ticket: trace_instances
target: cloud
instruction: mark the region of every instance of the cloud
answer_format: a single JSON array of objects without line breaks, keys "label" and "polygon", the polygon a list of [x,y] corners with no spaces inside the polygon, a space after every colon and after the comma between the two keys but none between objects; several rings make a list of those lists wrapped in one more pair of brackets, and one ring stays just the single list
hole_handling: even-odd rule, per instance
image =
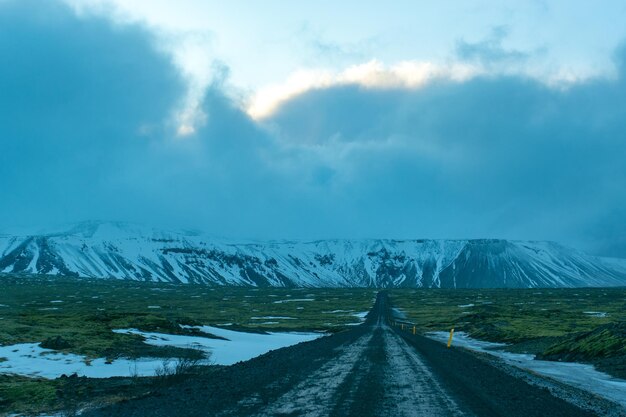
[{"label": "cloud", "polygon": [[508,28],[503,25],[492,28],[490,35],[485,39],[474,43],[463,40],[458,41],[456,47],[456,54],[462,61],[477,62],[489,66],[496,64],[519,64],[525,61],[529,58],[530,54],[528,53],[516,50],[508,50],[503,47],[503,42],[508,35]]},{"label": "cloud", "polygon": [[462,81],[470,78],[478,73],[478,68],[464,64],[440,65],[430,62],[404,61],[388,67],[379,61],[373,60],[363,64],[350,66],[339,72],[328,70],[302,70],[291,75],[285,82],[265,87],[258,90],[251,99],[246,112],[255,119],[261,119],[269,117],[280,105],[297,96],[309,91],[314,90],[353,85],[376,89],[399,88],[414,89],[439,79]]},{"label": "cloud", "polygon": [[139,24],[118,24],[93,15],[76,15],[73,10],[57,2],[20,1],[0,2],[0,201],[0,229],[41,227],[89,219],[120,220],[147,222],[163,227],[192,227],[227,236],[269,235],[268,224],[273,222],[278,234],[287,231],[279,226],[289,215],[289,205],[306,200],[296,192],[288,177],[282,177],[271,168],[271,161],[279,153],[271,137],[252,121],[227,94],[228,69],[224,67],[200,99],[201,108],[207,119],[184,139],[177,137],[176,111],[187,94],[186,81],[168,56],[160,52],[153,35]]},{"label": "cloud", "polygon": [[[430,83],[445,82],[464,82],[479,76],[501,77],[512,76],[531,78],[553,88],[568,88],[572,85],[587,81],[591,76],[587,74],[573,72],[561,67],[546,71],[545,65],[537,65],[546,51],[540,48],[530,52],[504,48],[503,44],[509,33],[507,26],[495,26],[487,37],[476,42],[461,40],[457,41],[453,56],[443,61],[431,61],[405,60],[389,65],[375,59],[360,64],[350,65],[341,70],[330,70],[322,68],[310,68],[296,71],[284,81],[259,88],[247,102],[246,111],[253,119],[260,120],[270,118],[275,111],[285,103],[303,94],[316,90],[347,86],[356,86],[368,89],[419,89]],[[325,42],[319,40],[319,51],[329,57],[337,56],[333,61],[337,63],[342,52],[341,46],[330,43],[324,48]]]},{"label": "cloud", "polygon": [[[626,205],[626,195],[621,191],[626,183],[626,169],[622,159],[626,152],[626,86],[624,69],[622,65],[619,79],[593,79],[564,90],[551,88],[538,81],[517,75],[477,76],[458,83],[445,80],[427,84],[416,90],[399,87],[369,89],[356,85],[343,85],[313,90],[285,102],[265,121],[287,145],[300,150],[303,162],[309,158],[312,148],[333,169],[333,178],[329,186],[348,194],[354,215],[375,234],[391,234],[397,236],[494,236],[562,240],[590,244],[594,230],[606,237],[607,224],[594,228],[595,222]],[[613,215],[610,227],[623,237],[625,230],[619,224],[620,216]]]},{"label": "cloud", "polygon": [[191,227],[230,237],[288,238],[361,237],[417,238],[422,237],[495,237],[561,240],[615,255],[624,239],[623,209],[626,205],[626,169],[622,159],[626,152],[626,52],[616,51],[618,76],[613,79],[589,79],[559,90],[524,75],[484,73],[474,65],[445,66],[409,61],[389,67],[375,61],[336,72],[308,72],[268,95],[274,99],[259,103],[260,121],[250,117],[229,86],[227,66],[198,100],[206,120],[184,139],[177,137],[174,111],[186,97],[187,86],[172,61],[154,48],[153,35],[138,25],[116,25],[95,16],[76,16],[72,10],[52,2],[4,1],[0,7],[0,227],[39,225],[93,219],[140,221],[167,227]]},{"label": "cloud", "polygon": [[292,36],[291,47],[305,50],[311,56],[305,60],[305,64],[310,65],[318,66],[322,63],[339,67],[348,65],[351,63],[365,60],[374,51],[381,47],[381,41],[379,36],[370,36],[350,42],[333,40],[325,32],[309,22],[304,22]]},{"label": "cloud", "polygon": [[151,147],[171,130],[172,112],[182,96],[184,85],[168,57],[154,51],[150,34],[136,26],[114,26],[105,19],[93,18],[79,19],[66,6],[53,2],[19,1],[5,1],[0,4],[0,171],[2,201],[0,213],[4,224],[58,221],[83,217],[123,214],[125,205],[132,204],[133,196],[126,194],[129,179],[123,178],[123,173],[129,165],[140,164]]}]

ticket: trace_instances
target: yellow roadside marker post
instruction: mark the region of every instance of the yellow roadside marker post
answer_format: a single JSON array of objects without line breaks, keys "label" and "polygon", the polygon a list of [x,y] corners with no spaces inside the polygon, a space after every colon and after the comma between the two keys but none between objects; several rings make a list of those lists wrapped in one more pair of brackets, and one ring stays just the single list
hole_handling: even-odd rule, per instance
[{"label": "yellow roadside marker post", "polygon": [[413,335],[417,334],[416,333],[416,328],[417,327],[413,326]]},{"label": "yellow roadside marker post", "polygon": [[450,332],[449,339],[448,338],[447,348],[450,348],[451,346],[452,341],[454,332],[454,328],[452,328]]},{"label": "yellow roadside marker post", "polygon": [[401,324],[401,330],[404,330],[404,324]]}]

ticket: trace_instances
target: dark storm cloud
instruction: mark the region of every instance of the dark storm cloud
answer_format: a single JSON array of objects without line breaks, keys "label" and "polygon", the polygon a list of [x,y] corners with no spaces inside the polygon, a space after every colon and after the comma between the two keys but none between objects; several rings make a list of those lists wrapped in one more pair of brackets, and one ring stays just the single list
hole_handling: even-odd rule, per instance
[{"label": "dark storm cloud", "polygon": [[356,86],[346,86],[309,92],[286,103],[270,121],[286,142],[309,146],[314,143],[332,152],[343,148],[345,152],[337,163],[334,177],[354,199],[368,203],[353,207],[355,215],[376,234],[447,236],[498,236],[562,240],[591,243],[591,225],[610,215],[611,223],[602,227],[623,238],[625,218],[614,212],[626,204],[626,166],[623,162],[626,151],[626,91],[623,51],[618,52],[619,76],[618,80],[593,80],[560,91],[526,78],[511,76],[477,78],[463,83],[440,82],[418,90],[367,89]]},{"label": "dark storm cloud", "polygon": [[165,120],[180,94],[183,84],[167,58],[154,52],[146,33],[135,27],[114,27],[104,19],[78,19],[66,7],[50,1],[12,1],[0,3],[0,166],[1,196],[0,213],[3,225],[41,223],[72,220],[78,217],[122,215],[126,212],[125,206],[133,203],[133,196],[127,194],[127,183],[123,173],[127,166],[140,163],[154,138],[163,134]]},{"label": "dark storm cloud", "polygon": [[283,219],[291,219],[290,227],[296,223],[297,209],[291,207],[292,201],[306,201],[302,196],[295,196],[290,185],[291,178],[278,175],[268,168],[277,154],[271,139],[223,93],[223,87],[217,83],[207,91],[203,106],[209,121],[194,137],[176,138],[172,112],[182,102],[186,87],[168,58],[155,51],[150,34],[139,27],[114,25],[105,19],[76,17],[67,7],[55,2],[8,1],[0,3],[0,210],[0,228],[9,230],[15,227],[43,226],[89,219],[144,221],[160,226],[181,226],[203,228],[215,234],[242,236],[270,233],[271,225],[280,233],[289,231],[280,228]]},{"label": "dark storm cloud", "polygon": [[626,115],[625,52],[617,52],[620,76],[614,80],[592,80],[560,91],[520,76],[477,78],[461,83],[438,81],[420,89],[366,89],[355,85],[312,90],[284,103],[275,115],[260,125],[249,118],[230,97],[225,78],[208,88],[203,105],[208,121],[189,137],[176,137],[171,113],[182,101],[186,87],[167,57],[155,51],[150,35],[137,26],[115,26],[103,19],[75,17],[69,9],[52,2],[0,2],[0,227],[42,225],[88,219],[144,221],[160,226],[196,227],[220,236],[273,238],[368,237],[494,237],[551,239],[588,244],[614,254],[624,238]]}]

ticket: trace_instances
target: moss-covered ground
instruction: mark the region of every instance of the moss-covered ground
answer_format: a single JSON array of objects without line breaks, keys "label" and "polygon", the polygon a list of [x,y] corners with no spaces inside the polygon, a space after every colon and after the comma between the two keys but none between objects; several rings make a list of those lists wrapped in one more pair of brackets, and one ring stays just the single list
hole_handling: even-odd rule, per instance
[{"label": "moss-covered ground", "polygon": [[[184,357],[198,355],[197,351],[146,345],[139,336],[113,333],[112,329],[127,328],[181,334],[190,332],[179,325],[213,325],[248,331],[338,331],[359,320],[353,314],[366,311],[372,306],[376,291],[372,289],[231,288],[105,280],[84,280],[28,276],[0,275],[0,345],[35,342],[57,350],[84,355],[89,358]],[[404,313],[407,321],[415,324],[421,332],[455,329],[482,340],[507,343],[510,351],[532,353],[549,360],[572,360],[592,363],[609,373],[626,379],[626,288],[577,289],[477,290],[395,289],[389,292],[392,305]],[[18,412],[29,414],[62,409],[76,403],[76,396],[89,397],[90,401],[107,402],[146,394],[156,382],[154,378],[111,378],[104,380],[65,378],[50,380],[0,374],[0,415]]]},{"label": "moss-covered ground", "polygon": [[[147,357],[168,358],[191,357],[201,355],[197,350],[147,345],[140,336],[114,333],[114,329],[134,328],[145,331],[179,334],[194,333],[194,329],[185,329],[179,325],[213,325],[235,330],[250,331],[315,331],[334,332],[361,321],[353,314],[368,311],[374,302],[376,291],[372,289],[321,289],[213,287],[113,280],[93,280],[0,274],[0,345],[34,342],[59,351],[84,355],[88,358],[104,357],[109,359]],[[12,412],[34,413],[57,409],[63,406],[63,381],[27,378],[0,374],[0,414]],[[123,396],[142,392],[128,379],[91,380],[80,377],[80,387],[97,386],[102,397],[111,398],[120,387],[126,387]]]},{"label": "moss-covered ground", "polygon": [[375,289],[306,289],[214,287],[187,285],[175,285],[113,280],[56,279],[24,276],[0,276],[0,344],[5,345],[29,342],[44,342],[44,346],[93,358],[104,357],[111,359],[122,357],[173,357],[172,351],[144,344],[140,336],[112,333],[114,329],[134,328],[145,331],[179,334],[193,333],[194,329],[185,329],[180,325],[212,325],[247,331],[318,331],[333,332],[360,321],[353,314],[370,310],[375,296]]},{"label": "moss-covered ground", "polygon": [[594,364],[601,370],[621,378],[626,378],[626,288],[579,288],[574,289],[526,289],[436,290],[432,289],[394,290],[390,291],[391,304],[405,313],[407,321],[415,324],[421,332],[454,330],[466,332],[474,338],[494,342],[508,343],[507,351],[532,353],[543,359],[586,362]]}]

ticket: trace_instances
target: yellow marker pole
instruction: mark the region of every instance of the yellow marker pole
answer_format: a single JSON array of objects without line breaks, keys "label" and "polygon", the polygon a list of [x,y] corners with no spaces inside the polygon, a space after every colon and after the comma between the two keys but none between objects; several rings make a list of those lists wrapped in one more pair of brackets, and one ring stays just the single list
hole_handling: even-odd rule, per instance
[{"label": "yellow marker pole", "polygon": [[454,332],[454,328],[452,328],[450,332],[449,339],[448,338],[447,348],[450,348],[451,346],[452,341]]},{"label": "yellow marker pole", "polygon": [[416,328],[417,327],[413,326],[413,335],[417,334],[416,333]]},{"label": "yellow marker pole", "polygon": [[401,324],[401,330],[404,330],[404,324]]}]

